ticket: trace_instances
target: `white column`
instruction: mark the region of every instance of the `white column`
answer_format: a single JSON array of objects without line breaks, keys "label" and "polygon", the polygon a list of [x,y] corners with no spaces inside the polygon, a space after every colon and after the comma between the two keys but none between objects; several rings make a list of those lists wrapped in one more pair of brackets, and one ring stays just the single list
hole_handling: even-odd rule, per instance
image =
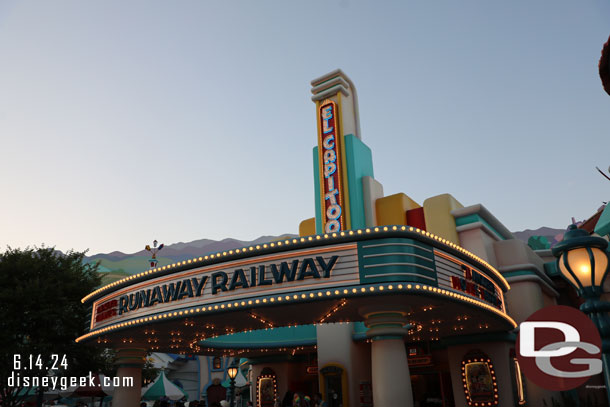
[{"label": "white column", "polygon": [[142,349],[127,348],[117,349],[117,353],[115,363],[117,370],[116,376],[120,378],[120,383],[124,383],[123,377],[131,377],[133,381],[133,386],[127,387],[116,387],[113,396],[112,402],[114,406],[140,406],[141,396],[142,368],[145,362],[146,350]]},{"label": "white column", "polygon": [[389,304],[362,308],[360,312],[365,318],[365,324],[369,329],[366,335],[372,339],[371,357],[372,361],[372,374],[373,404],[377,407],[414,407],[410,376],[404,340],[407,330],[404,326],[408,323],[406,317],[408,310],[403,306]]}]

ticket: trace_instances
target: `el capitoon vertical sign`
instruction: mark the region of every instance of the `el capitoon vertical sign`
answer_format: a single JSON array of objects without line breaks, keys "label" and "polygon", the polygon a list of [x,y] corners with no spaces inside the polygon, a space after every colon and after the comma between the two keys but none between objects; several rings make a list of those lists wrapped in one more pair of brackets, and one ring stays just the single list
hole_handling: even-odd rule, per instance
[{"label": "el capitoon vertical sign", "polygon": [[325,233],[338,232],[347,229],[346,218],[345,195],[343,180],[343,171],[342,142],[340,128],[339,110],[336,103],[331,100],[325,100],[318,104],[318,144],[321,203],[322,226]]}]

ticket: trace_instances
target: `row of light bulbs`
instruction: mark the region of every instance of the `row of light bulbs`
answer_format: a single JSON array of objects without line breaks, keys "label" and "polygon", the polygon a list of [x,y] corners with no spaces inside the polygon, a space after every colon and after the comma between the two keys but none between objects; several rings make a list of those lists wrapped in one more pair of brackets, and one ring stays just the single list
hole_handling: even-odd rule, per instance
[{"label": "row of light bulbs", "polygon": [[266,328],[272,328],[274,327],[273,323],[270,322],[266,320],[258,315],[255,314],[251,312],[248,314],[254,319],[262,324],[266,326]]},{"label": "row of light bulbs", "polygon": [[343,299],[342,299],[340,303],[325,314],[318,322],[319,324],[323,323],[334,314],[347,304],[347,300]]},{"label": "row of light bulbs", "polygon": [[254,252],[269,248],[288,246],[292,244],[304,243],[319,240],[374,233],[393,231],[414,232],[443,244],[477,261],[493,272],[504,284],[507,290],[511,287],[503,276],[492,266],[484,260],[456,244],[448,240],[421,229],[408,226],[384,226],[378,227],[345,231],[337,233],[328,234],[289,239],[282,241],[275,242],[238,249],[220,252],[213,254],[187,260],[160,267],[152,268],[146,271],[119,280],[102,287],[85,296],[80,302],[84,302],[100,293],[122,284],[148,275],[178,267],[220,258],[237,254]]},{"label": "row of light bulbs", "polygon": [[265,304],[269,302],[294,301],[325,297],[344,295],[355,295],[367,292],[400,290],[415,291],[425,291],[431,294],[441,296],[447,297],[474,305],[496,314],[502,317],[513,325],[513,328],[517,326],[514,320],[504,312],[483,302],[477,298],[471,297],[446,289],[420,284],[399,284],[395,286],[391,284],[386,285],[380,284],[366,287],[339,290],[339,289],[314,292],[299,295],[295,294],[291,296],[290,295],[259,299],[223,304],[206,306],[178,311],[172,311],[148,317],[144,317],[125,322],[115,324],[92,331],[78,338],[77,342],[112,331],[123,328],[185,315],[198,314],[205,312],[210,312],[254,305]]}]

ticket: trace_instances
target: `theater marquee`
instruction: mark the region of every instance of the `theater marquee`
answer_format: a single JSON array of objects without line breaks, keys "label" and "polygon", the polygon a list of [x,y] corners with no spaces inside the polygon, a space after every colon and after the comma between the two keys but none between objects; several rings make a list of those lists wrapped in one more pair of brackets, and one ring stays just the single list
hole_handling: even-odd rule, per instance
[{"label": "theater marquee", "polygon": [[173,309],[250,297],[262,294],[291,292],[297,290],[340,286],[358,283],[358,267],[355,244],[349,244],[294,251],[264,256],[257,256],[246,260],[229,262],[219,265],[193,269],[153,279],[130,286],[102,298],[94,303],[91,330],[123,320],[151,315]]},{"label": "theater marquee", "polygon": [[82,300],[92,305],[90,332],[136,320],[154,321],[158,315],[180,317],[182,312],[192,314],[193,308],[221,311],[238,303],[253,306],[281,306],[281,301],[296,298],[318,299],[323,290],[325,298],[340,293],[362,296],[372,296],[383,291],[379,284],[404,291],[404,295],[433,296],[439,301],[458,301],[472,304],[498,315],[506,317],[503,294],[509,287],[502,275],[482,260],[460,248],[424,232],[403,226],[375,228],[379,233],[369,229],[321,235],[266,244],[260,249],[250,247],[203,257],[147,271],[101,288]]}]

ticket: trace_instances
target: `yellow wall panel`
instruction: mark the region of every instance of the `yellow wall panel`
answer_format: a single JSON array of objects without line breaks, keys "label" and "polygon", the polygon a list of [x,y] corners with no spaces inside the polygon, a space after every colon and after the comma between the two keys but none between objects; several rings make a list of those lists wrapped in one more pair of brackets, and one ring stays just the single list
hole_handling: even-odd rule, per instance
[{"label": "yellow wall panel", "polygon": [[456,244],[460,244],[454,218],[450,212],[455,209],[463,208],[462,204],[449,194],[443,194],[429,198],[424,201],[424,214],[426,225],[426,230],[434,234],[444,238]]},{"label": "yellow wall panel", "polygon": [[403,193],[396,194],[377,199],[375,203],[376,208],[377,224],[380,225],[406,225],[407,223],[406,211],[420,207],[420,205],[418,204],[409,197]]},{"label": "yellow wall panel", "polygon": [[315,229],[315,218],[311,218],[304,220],[300,223],[299,228],[299,236],[305,236],[314,235],[316,234]]}]

